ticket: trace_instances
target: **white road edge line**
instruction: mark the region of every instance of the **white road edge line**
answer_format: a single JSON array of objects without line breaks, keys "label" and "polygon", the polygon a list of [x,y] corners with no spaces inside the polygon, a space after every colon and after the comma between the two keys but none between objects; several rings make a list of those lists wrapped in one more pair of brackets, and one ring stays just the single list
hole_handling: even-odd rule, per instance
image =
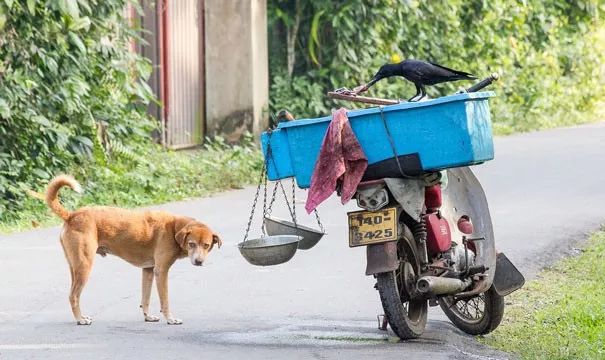
[{"label": "white road edge line", "polygon": [[92,345],[88,344],[61,343],[56,344],[0,344],[0,350],[57,350],[72,349],[81,348],[92,347]]}]

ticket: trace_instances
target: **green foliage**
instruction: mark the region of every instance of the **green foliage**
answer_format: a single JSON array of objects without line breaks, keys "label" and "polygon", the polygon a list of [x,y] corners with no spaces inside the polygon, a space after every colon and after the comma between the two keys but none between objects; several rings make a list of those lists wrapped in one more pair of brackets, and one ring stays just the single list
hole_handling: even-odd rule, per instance
[{"label": "green foliage", "polygon": [[495,332],[487,336],[483,341],[502,350],[518,353],[523,359],[605,359],[605,272],[605,231],[594,234],[582,255],[559,262],[552,268],[542,272],[536,279],[507,298],[507,309],[503,322]]},{"label": "green foliage", "polygon": [[278,111],[282,108],[288,109],[299,118],[303,115],[314,114],[325,114],[329,111],[328,108],[323,100],[324,92],[320,84],[314,83],[308,78],[303,76],[290,78],[284,75],[278,75],[273,78],[271,86],[271,92],[270,105],[274,113]]},{"label": "green foliage", "polygon": [[[285,64],[284,42],[285,30],[292,27],[295,0],[269,0],[271,71],[271,104],[273,109],[287,108],[298,117],[314,117],[325,114],[317,104],[322,103],[328,108],[336,105],[324,95],[329,90],[345,86],[350,88],[368,81],[379,66],[397,58],[425,59],[470,72],[483,77],[496,70],[504,76],[493,88],[499,95],[492,103],[494,126],[498,133],[508,133],[577,123],[592,120],[596,115],[597,103],[605,97],[605,24],[602,14],[605,4],[598,0],[565,1],[561,0],[472,0],[468,1],[356,0],[304,1],[303,13],[298,36],[294,73],[290,84],[283,79]],[[400,79],[380,81],[368,92],[371,97],[407,98],[416,93],[412,85]],[[429,87],[429,94],[434,97],[453,93],[460,86],[469,86],[468,81]],[[313,84],[305,94],[294,93],[304,99],[293,101],[279,93],[289,93],[289,86],[296,83]],[[352,107],[352,103],[339,102],[339,104]],[[305,107],[305,101],[314,106]]]},{"label": "green foliage", "polygon": [[[146,148],[145,153],[138,155],[150,161],[130,161],[110,162],[105,166],[96,166],[89,168],[76,168],[69,171],[82,183],[84,194],[77,194],[70,190],[61,191],[61,200],[69,210],[88,205],[114,205],[124,207],[142,206],[207,195],[220,190],[239,188],[257,179],[262,165],[262,160],[258,148],[254,143],[252,135],[248,134],[240,145],[228,145],[222,138],[208,139],[203,150],[173,152],[152,146]],[[24,200],[20,211],[7,212],[0,220],[0,232],[16,231],[30,228],[33,224],[46,225],[59,223],[59,219],[51,213],[43,202],[37,199],[29,197]],[[44,192],[44,186],[35,189],[40,192]]]},{"label": "green foliage", "polygon": [[129,50],[130,41],[137,38],[137,31],[126,24],[123,14],[127,0],[30,0],[24,1],[0,0],[0,213],[17,210],[21,207],[25,189],[39,186],[47,182],[53,174],[76,167],[84,171],[92,171],[96,165],[119,163],[124,159],[132,160],[135,154],[144,150],[149,142],[149,132],[156,125],[146,114],[146,104],[154,98],[145,81],[151,71],[150,63]]}]

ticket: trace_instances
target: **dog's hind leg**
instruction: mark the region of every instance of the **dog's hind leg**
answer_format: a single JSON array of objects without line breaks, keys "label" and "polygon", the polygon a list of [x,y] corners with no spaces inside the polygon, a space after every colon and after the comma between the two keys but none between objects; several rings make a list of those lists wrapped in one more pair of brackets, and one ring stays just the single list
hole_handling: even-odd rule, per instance
[{"label": "dog's hind leg", "polygon": [[143,311],[144,317],[146,322],[159,322],[159,317],[149,314],[149,310],[151,290],[153,282],[154,274],[154,268],[142,268],[142,296],[141,307]]},{"label": "dog's hind leg", "polygon": [[72,282],[69,299],[74,317],[78,325],[89,325],[93,322],[89,316],[82,315],[80,307],[80,299],[81,293],[88,280],[93,265],[95,250],[90,242],[86,241],[81,233],[76,234],[72,233],[64,237],[61,241],[70,267]]}]

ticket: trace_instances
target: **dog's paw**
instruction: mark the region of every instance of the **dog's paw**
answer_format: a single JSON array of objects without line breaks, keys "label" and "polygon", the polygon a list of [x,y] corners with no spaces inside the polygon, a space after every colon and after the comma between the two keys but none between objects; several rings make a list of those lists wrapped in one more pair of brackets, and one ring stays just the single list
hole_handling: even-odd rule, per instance
[{"label": "dog's paw", "polygon": [[180,325],[182,324],[182,320],[181,319],[171,318],[169,319],[167,319],[167,324],[170,325]]},{"label": "dog's paw", "polygon": [[161,319],[157,316],[151,315],[145,315],[145,322],[157,322]]},{"label": "dog's paw", "polygon": [[77,321],[77,325],[91,325],[92,323],[92,318],[91,318],[87,316],[82,316],[82,318],[81,319]]}]

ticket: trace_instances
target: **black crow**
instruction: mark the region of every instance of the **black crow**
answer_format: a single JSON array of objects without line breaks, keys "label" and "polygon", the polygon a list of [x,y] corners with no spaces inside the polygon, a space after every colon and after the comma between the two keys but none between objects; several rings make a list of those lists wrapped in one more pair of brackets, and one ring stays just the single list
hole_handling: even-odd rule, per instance
[{"label": "black crow", "polygon": [[417,92],[413,97],[408,100],[408,102],[420,95],[419,100],[426,96],[425,85],[434,85],[440,83],[460,80],[475,79],[477,78],[468,73],[448,68],[434,63],[418,60],[408,59],[396,64],[387,64],[383,65],[370,81],[365,85],[355,88],[355,92],[358,94],[365,91],[371,86],[381,79],[396,76],[401,76],[415,84]]}]

